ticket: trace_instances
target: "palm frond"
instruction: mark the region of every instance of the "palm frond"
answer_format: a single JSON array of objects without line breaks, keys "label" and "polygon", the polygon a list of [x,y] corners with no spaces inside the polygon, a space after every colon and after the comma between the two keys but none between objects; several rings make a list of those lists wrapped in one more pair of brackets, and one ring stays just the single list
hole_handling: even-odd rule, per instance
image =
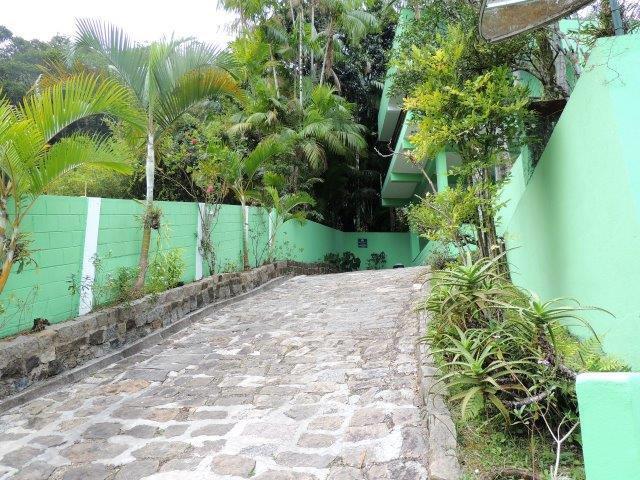
[{"label": "palm frond", "polygon": [[119,156],[112,141],[99,138],[93,138],[83,135],[73,135],[62,139],[51,146],[37,160],[29,171],[29,183],[23,186],[23,190],[34,197],[46,192],[47,188],[56,180],[66,173],[82,165],[86,165],[113,170],[124,174],[130,173],[132,169],[130,165],[122,161],[118,160]]},{"label": "palm frond", "polygon": [[75,51],[84,51],[93,54],[92,58],[98,58],[102,66],[109,69],[121,82],[133,91],[141,104],[146,104],[147,88],[147,77],[149,73],[148,52],[148,47],[141,46],[134,43],[122,29],[109,23],[95,19],[82,18],[76,20],[76,28],[77,32],[69,61],[75,61]]},{"label": "palm frond", "polygon": [[40,94],[31,94],[26,97],[18,111],[20,117],[32,121],[38,128],[46,141],[50,141],[65,128],[75,122],[88,116],[106,113],[116,115],[127,120],[134,125],[143,125],[143,119],[138,109],[133,104],[130,91],[115,80],[91,74],[84,74],[73,76],[45,90]]},{"label": "palm frond", "polygon": [[172,124],[184,113],[198,103],[206,99],[221,95],[227,95],[235,97],[242,97],[242,92],[233,78],[224,70],[213,68],[196,71],[182,76],[171,93],[158,99],[159,105],[153,112],[155,120],[160,130],[168,128]]}]

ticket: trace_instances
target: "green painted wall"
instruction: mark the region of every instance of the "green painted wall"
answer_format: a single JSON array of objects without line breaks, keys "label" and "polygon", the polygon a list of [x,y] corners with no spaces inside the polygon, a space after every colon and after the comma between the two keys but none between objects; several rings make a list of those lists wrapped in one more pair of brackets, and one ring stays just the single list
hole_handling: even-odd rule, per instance
[{"label": "green painted wall", "polygon": [[586,373],[578,376],[576,388],[579,406],[581,425],[581,434],[587,480],[628,480],[640,478],[640,403],[640,373]]},{"label": "green painted wall", "polygon": [[39,199],[22,224],[22,229],[33,241],[31,248],[35,264],[27,267],[18,275],[16,265],[0,299],[7,310],[0,318],[0,335],[4,336],[22,330],[31,328],[34,318],[42,317],[60,320],[74,315],[80,298],[69,294],[67,281],[72,274],[79,274],[81,270],[87,203],[85,198],[48,197]]},{"label": "green painted wall", "polygon": [[[386,233],[364,232],[346,232],[342,234],[342,244],[341,251],[352,251],[361,261],[361,269],[367,268],[367,263],[372,253],[385,252],[387,259],[386,267],[390,268],[399,263],[405,266],[411,266],[412,262],[410,236],[408,233]],[[358,247],[358,239],[365,239],[367,244],[367,248],[362,248]]]},{"label": "green painted wall", "polygon": [[532,176],[524,189],[516,161],[514,180],[517,184],[512,185],[509,209],[502,215],[505,219],[502,229],[505,233],[515,282],[537,293],[543,298],[572,297],[587,305],[595,305],[613,312],[615,319],[603,313],[590,313],[586,315],[602,339],[605,350],[626,360],[635,368],[640,368],[640,349],[636,346],[640,334],[640,298],[636,292],[640,281],[640,256],[637,249],[640,236],[640,136],[637,129],[640,124],[640,36],[628,35],[621,37],[601,39],[592,53],[585,69]]},{"label": "green painted wall", "polygon": [[[68,288],[71,277],[82,278],[82,270],[88,201],[85,197],[41,197],[23,224],[24,231],[33,235],[36,266],[29,267],[19,274],[15,269],[0,300],[9,309],[0,318],[0,338],[30,328],[34,317],[44,317],[56,323],[77,316],[80,302],[79,295],[71,295]],[[389,267],[396,263],[411,265],[411,246],[409,233],[345,233],[308,220],[304,225],[289,221],[279,230],[276,240],[278,258],[312,262],[322,260],[327,253],[350,250],[360,257],[364,269],[372,252],[386,251]],[[98,283],[122,266],[133,267],[137,265],[142,235],[140,227],[143,205],[133,200],[101,199],[97,246],[97,254],[101,265],[96,275]],[[156,202],[163,212],[160,233],[153,232],[150,259],[160,250],[179,249],[186,264],[183,281],[193,281],[196,275],[198,212],[198,204],[179,202]],[[212,235],[217,255],[217,271],[238,270],[242,264],[242,211],[240,206],[222,204]],[[268,256],[267,242],[269,234],[267,215],[263,209],[250,207],[250,261],[252,265],[264,262]],[[367,238],[369,248],[357,248],[357,238]],[[203,261],[203,274],[209,274],[207,266]]]}]

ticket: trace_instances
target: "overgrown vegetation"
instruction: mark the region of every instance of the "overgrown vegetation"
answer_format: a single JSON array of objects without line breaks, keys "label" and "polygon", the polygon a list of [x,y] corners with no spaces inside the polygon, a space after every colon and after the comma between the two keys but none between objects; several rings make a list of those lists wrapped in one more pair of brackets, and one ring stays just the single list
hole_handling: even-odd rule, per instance
[{"label": "overgrown vegetation", "polygon": [[341,254],[337,253],[329,253],[324,256],[324,262],[330,265],[335,272],[349,272],[356,271],[360,268],[361,260],[352,252],[346,251]]},{"label": "overgrown vegetation", "polygon": [[371,270],[375,270],[382,269],[386,266],[387,260],[386,252],[382,251],[380,252],[372,252],[369,259],[367,261],[367,268]]},{"label": "overgrown vegetation", "polygon": [[87,74],[75,76],[43,90],[38,94],[33,93],[24,98],[20,105],[14,106],[0,93],[0,193],[0,294],[3,290],[15,263],[22,265],[30,261],[30,241],[21,228],[25,217],[33,207],[39,196],[47,192],[51,185],[69,172],[84,165],[128,172],[128,165],[117,156],[111,140],[79,134],[73,134],[54,141],[65,129],[81,119],[104,112],[126,116],[131,112],[128,92],[116,83],[99,76]]},{"label": "overgrown vegetation", "polygon": [[[598,308],[582,306],[572,299],[540,300],[532,294],[513,285],[499,267],[500,259],[481,257],[475,260],[466,252],[459,261],[433,274],[431,292],[422,307],[432,314],[424,340],[430,344],[442,372],[439,382],[447,387],[450,401],[457,407],[463,446],[478,445],[478,436],[485,432],[488,437],[500,440],[517,460],[514,465],[507,465],[496,454],[484,459],[483,469],[474,478],[543,478],[558,479],[561,473],[571,471],[579,461],[579,435],[575,380],[577,373],[585,371],[619,371],[628,369],[625,364],[603,354],[598,338],[582,315]],[[580,330],[590,339],[582,341],[569,331],[569,327]],[[478,468],[477,458],[467,464],[469,476]],[[495,469],[503,469],[500,477],[484,477],[490,473],[500,473]],[[559,466],[550,457],[551,450],[557,455]],[[479,454],[471,449],[469,456],[474,457]],[[518,446],[528,446],[525,451],[518,451]],[[553,436],[565,437],[561,442]]]},{"label": "overgrown vegetation", "polygon": [[112,271],[105,269],[105,262],[113,260],[111,252],[103,256],[94,256],[92,260],[95,272],[93,278],[83,278],[77,275],[71,275],[67,281],[68,290],[71,296],[79,295],[86,308],[93,309],[100,308],[117,304],[127,304],[145,294],[157,294],[180,285],[186,266],[182,250],[175,248],[162,251],[160,241],[157,245],[158,250],[152,257],[149,268],[149,275],[142,292],[135,288],[135,283],[138,276],[138,269],[134,267],[120,266]]}]

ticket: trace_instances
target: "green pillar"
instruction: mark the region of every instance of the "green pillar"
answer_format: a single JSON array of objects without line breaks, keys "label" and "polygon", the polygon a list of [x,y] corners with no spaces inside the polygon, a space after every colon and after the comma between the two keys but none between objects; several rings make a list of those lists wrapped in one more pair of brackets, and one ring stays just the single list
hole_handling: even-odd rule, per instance
[{"label": "green pillar", "polygon": [[442,191],[448,187],[448,179],[447,156],[446,151],[442,150],[436,157],[436,184],[438,192]]},{"label": "green pillar", "polygon": [[640,373],[586,373],[578,376],[576,387],[578,398],[586,476],[587,480],[640,479]]}]

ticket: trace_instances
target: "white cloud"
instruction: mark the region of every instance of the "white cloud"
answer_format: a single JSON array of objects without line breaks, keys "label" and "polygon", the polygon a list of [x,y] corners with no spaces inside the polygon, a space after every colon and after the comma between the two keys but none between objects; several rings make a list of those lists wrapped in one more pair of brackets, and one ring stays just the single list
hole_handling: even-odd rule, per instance
[{"label": "white cloud", "polygon": [[232,39],[232,34],[227,30],[234,16],[217,6],[217,0],[4,0],[0,12],[0,25],[4,25],[16,35],[29,39],[48,40],[56,34],[71,36],[74,31],[74,19],[80,17],[101,18],[122,27],[136,40],[149,41],[174,33],[178,36],[193,36],[210,43],[223,46]]}]

